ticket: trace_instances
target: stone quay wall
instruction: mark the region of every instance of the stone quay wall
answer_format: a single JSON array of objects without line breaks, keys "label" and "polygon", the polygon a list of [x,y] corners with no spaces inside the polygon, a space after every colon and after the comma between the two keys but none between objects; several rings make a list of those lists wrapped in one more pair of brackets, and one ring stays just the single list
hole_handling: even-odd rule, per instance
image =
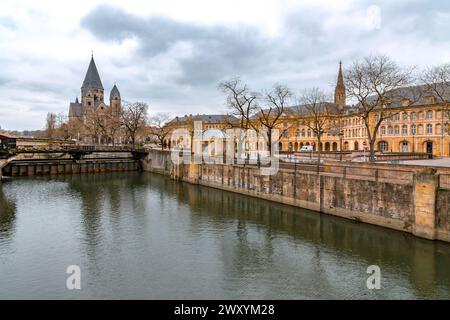
[{"label": "stone quay wall", "polygon": [[55,161],[23,162],[11,162],[2,169],[2,174],[5,176],[25,176],[46,175],[69,174],[101,173],[106,172],[114,172],[137,171],[139,170],[139,161],[128,159],[123,159],[121,160],[89,160],[76,162],[68,161]]},{"label": "stone quay wall", "polygon": [[450,168],[428,168],[417,166],[339,162],[331,161],[325,162],[320,174],[312,170],[304,170],[304,165],[298,167],[302,169],[281,169],[274,175],[261,175],[259,167],[247,165],[197,164],[187,164],[173,165],[169,152],[151,151],[147,158],[142,161],[144,171],[156,172],[168,175],[173,179],[234,192],[307,209],[410,233],[421,238],[450,242],[450,187],[440,187],[440,175],[450,175]]}]

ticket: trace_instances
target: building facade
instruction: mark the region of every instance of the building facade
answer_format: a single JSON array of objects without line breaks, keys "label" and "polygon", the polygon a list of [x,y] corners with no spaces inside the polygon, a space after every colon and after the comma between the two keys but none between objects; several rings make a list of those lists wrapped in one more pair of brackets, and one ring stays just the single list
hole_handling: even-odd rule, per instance
[{"label": "building facade", "polygon": [[[436,97],[428,91],[425,85],[421,85],[397,89],[402,99],[393,102],[384,108],[383,113],[390,116],[382,122],[377,132],[377,137],[375,143],[375,149],[379,152],[419,152],[430,153],[436,156],[450,156],[450,137],[449,133],[450,113],[450,104],[446,102],[439,103]],[[345,87],[342,74],[342,66],[340,63],[334,98],[334,103],[329,103],[335,109],[330,117],[330,130],[326,130],[322,137],[321,150],[326,151],[361,151],[368,147],[367,129],[357,108],[346,104]],[[317,151],[316,138],[309,128],[301,125],[301,117],[305,115],[291,113],[291,115],[285,117],[280,127],[280,131],[285,127],[289,127],[288,132],[280,139],[279,150],[286,152],[298,152],[303,145],[311,145]],[[375,109],[369,116],[369,127],[371,132],[380,115]],[[441,84],[449,87],[450,84]]]}]

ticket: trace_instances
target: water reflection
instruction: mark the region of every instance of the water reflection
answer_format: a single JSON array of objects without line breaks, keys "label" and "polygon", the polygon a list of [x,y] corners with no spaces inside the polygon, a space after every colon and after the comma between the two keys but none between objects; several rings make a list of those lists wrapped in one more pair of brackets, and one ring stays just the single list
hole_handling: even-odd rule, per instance
[{"label": "water reflection", "polygon": [[[372,226],[220,190],[176,182],[157,174],[117,173],[17,179],[4,184],[0,192],[0,254],[8,258],[6,266],[0,265],[0,297],[24,297],[29,284],[14,268],[19,264],[25,269],[35,270],[45,282],[39,283],[39,288],[48,287],[47,297],[90,298],[361,298],[450,298],[450,245],[418,239],[407,234]],[[72,292],[62,291],[60,281],[52,278],[48,271],[57,272],[69,263],[81,264],[87,285],[79,297]],[[365,286],[367,266],[380,265],[382,272],[382,291],[369,291]],[[41,270],[27,261],[40,262]],[[11,250],[6,250],[5,239],[9,240]],[[51,268],[46,266],[47,260],[54,261]],[[32,230],[40,228],[43,232],[34,234]],[[9,271],[8,279],[1,277]],[[62,213],[55,209],[64,206]]]},{"label": "water reflection", "polygon": [[[346,220],[301,209],[277,204],[215,189],[176,183],[158,176],[152,178],[151,185],[176,197],[178,201],[188,204],[193,211],[193,228],[201,229],[205,223],[219,224],[225,220],[236,224],[235,231],[237,242],[236,247],[227,247],[225,255],[233,258],[224,260],[237,265],[236,272],[241,274],[247,268],[254,272],[267,267],[257,258],[263,256],[267,258],[266,263],[271,261],[274,249],[272,243],[284,235],[301,244],[307,243],[312,249],[311,258],[315,266],[312,271],[314,279],[324,282],[323,286],[328,285],[330,281],[327,277],[321,258],[321,251],[332,251],[337,260],[347,261],[357,259],[362,266],[377,264],[383,266],[385,271],[407,276],[415,291],[415,295],[425,298],[430,298],[445,293],[445,297],[450,297],[450,270],[444,266],[450,267],[450,245],[439,242],[432,242],[414,237],[408,234]],[[249,224],[264,229],[264,238],[257,238],[258,245],[254,246],[249,242],[247,229]],[[258,254],[257,250],[264,251]]]},{"label": "water reflection", "polygon": [[3,190],[2,186],[2,182],[0,182],[0,244],[7,242],[12,238],[15,229],[16,213],[16,203],[15,199],[13,195],[9,196],[6,196]]}]

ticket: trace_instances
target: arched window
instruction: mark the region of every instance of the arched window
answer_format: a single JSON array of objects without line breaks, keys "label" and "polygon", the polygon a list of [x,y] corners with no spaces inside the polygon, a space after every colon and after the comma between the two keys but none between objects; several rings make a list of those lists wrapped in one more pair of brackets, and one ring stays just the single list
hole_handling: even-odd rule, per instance
[{"label": "arched window", "polygon": [[418,125],[418,134],[421,135],[424,133],[423,130],[423,125],[419,124],[421,125]]},{"label": "arched window", "polygon": [[331,143],[327,142],[325,144],[325,151],[330,151],[330,144]]},{"label": "arched window", "polygon": [[416,134],[416,125],[411,125],[411,134],[414,135]]},{"label": "arched window", "polygon": [[394,129],[395,129],[395,135],[399,135],[399,126],[396,125]]},{"label": "arched window", "polygon": [[403,141],[400,143],[401,151],[404,152],[409,152],[409,145],[407,141]]},{"label": "arched window", "polygon": [[302,137],[305,137],[305,129],[302,129]]},{"label": "arched window", "polygon": [[402,135],[407,135],[408,134],[407,125],[403,125],[402,128]]},{"label": "arched window", "polygon": [[405,121],[407,120],[408,116],[407,112],[404,112],[402,115],[402,120]]},{"label": "arched window", "polygon": [[355,141],[354,144],[354,150],[357,151],[359,150],[359,145],[357,141]]},{"label": "arched window", "polygon": [[426,126],[426,130],[427,134],[433,134],[433,128],[431,124],[429,124]]},{"label": "arched window", "polygon": [[337,142],[333,142],[333,143],[332,147],[333,151],[338,151],[338,146]]},{"label": "arched window", "polygon": [[387,152],[388,150],[388,143],[385,141],[380,141],[378,144],[378,151],[383,152]]},{"label": "arched window", "polygon": [[415,121],[416,119],[416,113],[414,112],[412,112],[410,116],[412,121]]},{"label": "arched window", "polygon": [[433,110],[432,112],[431,110],[427,112],[427,118],[428,120],[432,120],[433,118]]},{"label": "arched window", "polygon": [[394,119],[395,121],[399,121],[399,114],[398,113],[394,115]]},{"label": "arched window", "polygon": [[311,137],[311,131],[312,130],[308,129],[308,137]]},{"label": "arched window", "polygon": [[391,135],[393,134],[393,130],[392,126],[389,126],[388,129],[388,134]]},{"label": "arched window", "polygon": [[441,124],[436,124],[435,127],[435,133],[438,134],[442,134],[441,129]]},{"label": "arched window", "polygon": [[344,144],[344,148],[343,146],[344,151],[348,151],[349,149],[349,145],[348,141],[345,141]]},{"label": "arched window", "polygon": [[296,137],[299,137],[300,135],[300,130],[298,127],[296,130],[295,136],[296,134]]},{"label": "arched window", "polygon": [[381,127],[381,135],[386,135],[386,129],[383,125],[383,127]]}]

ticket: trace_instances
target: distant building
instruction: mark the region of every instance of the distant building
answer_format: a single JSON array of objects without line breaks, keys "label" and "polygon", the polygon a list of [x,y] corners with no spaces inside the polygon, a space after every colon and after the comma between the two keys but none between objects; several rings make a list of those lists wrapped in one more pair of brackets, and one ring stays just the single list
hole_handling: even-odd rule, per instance
[{"label": "distant building", "polygon": [[81,88],[81,102],[77,97],[75,101],[70,103],[69,110],[69,120],[80,120],[84,121],[88,113],[93,111],[98,112],[111,112],[114,114],[119,114],[121,109],[121,95],[116,85],[114,85],[110,93],[108,106],[104,101],[104,90],[93,56],[92,57]]}]

